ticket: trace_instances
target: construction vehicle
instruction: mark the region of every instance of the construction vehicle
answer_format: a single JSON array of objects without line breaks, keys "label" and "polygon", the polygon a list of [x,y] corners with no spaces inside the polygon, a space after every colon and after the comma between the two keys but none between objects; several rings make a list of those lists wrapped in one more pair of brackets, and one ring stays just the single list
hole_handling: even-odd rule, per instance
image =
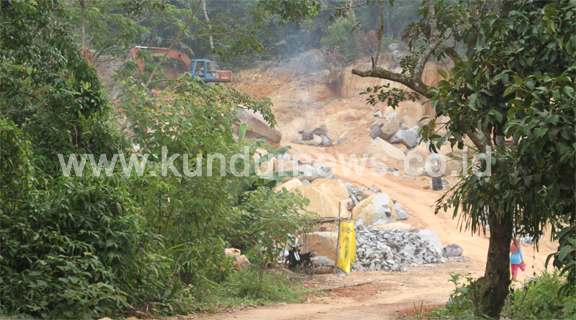
[{"label": "construction vehicle", "polygon": [[130,49],[130,53],[135,61],[136,61],[141,74],[144,74],[144,61],[139,57],[138,52],[141,50],[148,50],[154,58],[160,58],[168,51],[167,57],[181,62],[185,71],[189,72],[194,78],[199,77],[204,83],[216,82],[214,83],[228,82],[232,82],[232,71],[224,70],[218,70],[217,64],[213,61],[206,59],[190,59],[185,53],[175,50],[168,50],[168,48],[136,46],[135,46]]}]

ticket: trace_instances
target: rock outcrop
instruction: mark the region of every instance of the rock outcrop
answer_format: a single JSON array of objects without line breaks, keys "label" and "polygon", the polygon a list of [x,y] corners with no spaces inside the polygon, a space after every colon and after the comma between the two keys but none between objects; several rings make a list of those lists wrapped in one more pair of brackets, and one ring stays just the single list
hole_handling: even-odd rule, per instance
[{"label": "rock outcrop", "polygon": [[352,216],[354,220],[363,220],[367,225],[396,222],[396,214],[393,201],[387,194],[379,193],[364,200],[363,200],[353,209]]},{"label": "rock outcrop", "polygon": [[[282,138],[282,133],[277,124],[272,128],[269,123],[265,121],[261,115],[245,108],[246,107],[238,107],[235,111],[235,116],[240,120],[240,124],[247,124],[247,131],[245,137],[247,139],[258,139],[265,138],[273,145],[278,145]],[[232,128],[236,135],[238,134],[239,126],[235,124]]]}]

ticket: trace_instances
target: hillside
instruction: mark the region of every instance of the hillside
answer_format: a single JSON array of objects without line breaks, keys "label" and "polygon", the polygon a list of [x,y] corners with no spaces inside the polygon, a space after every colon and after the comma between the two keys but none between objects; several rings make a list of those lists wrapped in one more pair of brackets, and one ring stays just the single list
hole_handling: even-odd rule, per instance
[{"label": "hillside", "polygon": [[[312,161],[319,161],[332,167],[335,178],[365,189],[377,187],[397,201],[408,211],[409,219],[402,221],[417,229],[432,229],[437,233],[444,245],[457,244],[463,248],[466,262],[451,262],[435,265],[430,268],[410,268],[406,273],[393,273],[381,271],[357,272],[343,278],[336,275],[317,275],[308,283],[317,288],[333,285],[352,285],[353,287],[342,292],[335,290],[326,298],[311,298],[311,305],[288,305],[244,310],[232,315],[200,315],[200,318],[219,319],[237,318],[266,319],[273,317],[278,318],[281,311],[285,319],[304,318],[319,314],[318,319],[348,318],[357,315],[361,309],[363,318],[370,319],[377,315],[413,311],[413,304],[444,305],[454,287],[449,281],[451,274],[469,275],[475,278],[482,276],[487,255],[488,237],[461,230],[457,219],[452,219],[452,212],[444,212],[434,215],[435,204],[444,192],[424,188],[431,183],[430,177],[424,176],[413,177],[403,173],[404,163],[393,159],[386,161],[386,167],[400,169],[395,173],[388,172],[384,175],[375,175],[369,170],[377,168],[368,163],[363,171],[347,170],[339,163],[327,163],[322,160],[330,156],[348,163],[354,157],[360,159],[373,140],[368,134],[370,125],[375,120],[374,113],[379,108],[385,117],[393,112],[409,116],[416,120],[433,114],[431,109],[420,102],[404,102],[397,111],[381,104],[374,107],[365,103],[366,97],[358,94],[368,87],[385,84],[383,80],[353,76],[350,70],[368,68],[370,64],[359,62],[340,68],[326,70],[316,67],[312,68],[302,59],[295,59],[284,65],[260,65],[246,70],[234,70],[234,82],[230,85],[246,92],[256,98],[269,97],[273,103],[273,111],[283,135],[280,145],[293,147],[288,153],[295,157],[309,156]],[[538,250],[533,246],[523,247],[524,257],[529,269],[518,276],[521,282],[543,269],[546,258],[556,248],[547,238],[540,241]],[[328,135],[335,142],[339,140],[344,142],[327,147],[302,145],[291,142],[300,130],[311,130],[323,125],[328,129]],[[436,69],[447,67],[439,64],[427,66],[424,74],[426,83],[435,84],[439,79]],[[455,177],[445,177],[450,184],[456,183]],[[371,284],[355,286],[363,281]]]}]

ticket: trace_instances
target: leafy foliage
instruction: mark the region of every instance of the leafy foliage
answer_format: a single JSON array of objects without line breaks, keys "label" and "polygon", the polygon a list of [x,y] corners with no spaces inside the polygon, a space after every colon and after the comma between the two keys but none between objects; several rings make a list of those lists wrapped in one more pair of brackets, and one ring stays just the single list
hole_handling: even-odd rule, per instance
[{"label": "leafy foliage", "polygon": [[533,277],[519,289],[514,291],[509,298],[510,302],[505,308],[502,313],[503,316],[510,319],[570,319],[576,317],[576,296],[572,294],[562,296],[558,294],[561,289],[567,285],[572,285],[566,278],[559,276],[558,272],[552,273],[543,272],[540,276]]},{"label": "leafy foliage", "polygon": [[[506,305],[502,312],[502,317],[508,319],[572,319],[576,314],[576,296],[570,294],[562,296],[558,294],[562,287],[570,283],[566,278],[559,276],[558,272],[550,273],[544,271],[541,275],[530,277],[528,281],[523,284],[521,288],[512,291],[508,297]],[[476,317],[474,314],[474,284],[471,278],[466,278],[466,282],[462,283],[460,275],[452,275],[450,281],[454,283],[455,287],[454,291],[450,294],[450,299],[444,308],[440,308],[427,314],[430,319],[486,319],[483,317]]]}]

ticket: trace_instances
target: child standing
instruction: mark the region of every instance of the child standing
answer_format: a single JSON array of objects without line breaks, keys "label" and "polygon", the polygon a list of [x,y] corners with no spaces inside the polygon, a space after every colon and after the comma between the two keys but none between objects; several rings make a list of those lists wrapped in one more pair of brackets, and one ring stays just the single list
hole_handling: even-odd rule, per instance
[{"label": "child standing", "polygon": [[516,279],[520,263],[523,262],[523,257],[518,238],[515,238],[510,246],[510,251],[511,253],[510,260],[512,276],[512,281],[517,281]]}]

